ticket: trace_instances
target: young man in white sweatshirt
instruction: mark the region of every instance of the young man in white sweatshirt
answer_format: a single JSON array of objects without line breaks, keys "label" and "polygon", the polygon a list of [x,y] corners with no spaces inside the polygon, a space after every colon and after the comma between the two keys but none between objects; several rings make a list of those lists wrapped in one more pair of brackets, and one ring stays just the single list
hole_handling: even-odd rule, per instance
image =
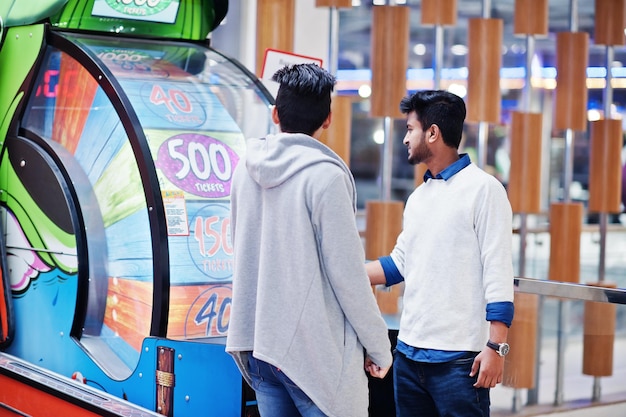
[{"label": "young man in white sweatshirt", "polygon": [[391,348],[386,325],[380,314],[364,266],[364,254],[355,219],[356,193],[353,177],[342,159],[318,140],[323,129],[328,127],[331,120],[330,107],[335,78],[317,65],[302,64],[282,68],[272,78],[280,84],[273,113],[274,122],[279,125],[281,133],[247,141],[246,156],[236,168],[232,182],[231,205],[231,232],[234,254],[233,296],[226,350],[233,356],[245,379],[255,391],[261,417],[327,416],[338,417],[367,417],[369,403],[367,372],[382,379],[391,365]]},{"label": "young man in white sweatshirt", "polygon": [[402,112],[407,115],[407,132],[402,142],[407,146],[409,164],[426,164],[424,183],[417,187],[407,200],[403,217],[403,229],[391,254],[365,265],[372,284],[394,285],[404,280],[405,288],[397,346],[394,357],[394,390],[397,417],[489,416],[489,389],[502,381],[504,358],[509,348],[506,344],[508,329],[513,318],[512,211],[503,185],[471,162],[467,154],[458,154],[466,112],[465,104],[461,98],[449,92],[439,91],[420,91],[402,100],[400,106]]}]

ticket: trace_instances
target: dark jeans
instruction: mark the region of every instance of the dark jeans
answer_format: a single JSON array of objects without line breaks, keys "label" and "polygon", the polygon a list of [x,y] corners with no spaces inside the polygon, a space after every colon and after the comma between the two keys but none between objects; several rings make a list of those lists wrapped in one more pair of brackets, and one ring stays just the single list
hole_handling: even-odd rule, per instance
[{"label": "dark jeans", "polygon": [[255,391],[259,413],[263,417],[294,417],[298,416],[307,417],[326,417],[302,390],[293,383],[285,374],[275,367],[263,361],[256,359],[250,353],[249,358],[249,370],[252,380],[252,387]]},{"label": "dark jeans", "polygon": [[396,351],[394,355],[393,375],[397,417],[488,417],[490,408],[489,389],[485,388],[473,388],[477,378],[469,376],[474,356],[445,363],[430,363],[416,362],[407,358],[404,354]]}]

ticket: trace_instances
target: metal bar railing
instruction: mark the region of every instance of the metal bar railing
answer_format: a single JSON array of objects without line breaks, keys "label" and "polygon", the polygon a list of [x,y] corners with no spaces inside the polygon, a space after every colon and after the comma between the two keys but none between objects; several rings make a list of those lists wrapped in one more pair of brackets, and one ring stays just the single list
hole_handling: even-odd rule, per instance
[{"label": "metal bar railing", "polygon": [[580,300],[587,301],[604,302],[618,304],[626,304],[626,289],[598,287],[581,284],[534,279],[530,278],[515,277],[515,290],[520,292]]}]

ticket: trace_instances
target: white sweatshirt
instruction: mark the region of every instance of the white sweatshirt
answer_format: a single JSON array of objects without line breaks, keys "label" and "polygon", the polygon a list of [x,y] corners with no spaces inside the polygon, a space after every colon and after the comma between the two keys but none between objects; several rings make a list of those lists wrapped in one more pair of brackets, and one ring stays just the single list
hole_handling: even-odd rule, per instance
[{"label": "white sweatshirt", "polygon": [[448,351],[482,351],[488,336],[489,323],[485,319],[486,304],[496,302],[512,302],[514,278],[512,264],[512,211],[504,187],[492,176],[479,169],[476,165],[470,164],[447,180],[431,179],[419,186],[408,198],[404,213],[403,229],[391,254],[392,259],[405,280],[404,304],[398,338],[410,346]]}]

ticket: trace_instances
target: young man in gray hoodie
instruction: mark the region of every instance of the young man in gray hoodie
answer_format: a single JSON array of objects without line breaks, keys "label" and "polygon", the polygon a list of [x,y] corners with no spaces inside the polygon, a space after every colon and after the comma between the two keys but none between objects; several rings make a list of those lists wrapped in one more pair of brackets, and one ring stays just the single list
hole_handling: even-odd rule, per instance
[{"label": "young man in gray hoodie", "polygon": [[231,234],[234,252],[233,296],[226,350],[233,356],[244,378],[255,391],[260,414],[264,417],[322,416],[341,417],[365,417],[368,413],[368,382],[365,370],[375,377],[384,378],[392,362],[387,328],[380,314],[365,270],[364,254],[355,219],[356,195],[354,180],[345,163],[330,149],[318,140],[331,121],[330,105],[336,78],[315,64],[300,64],[282,68],[271,78],[280,84],[272,116],[281,133],[247,141],[246,157],[240,161],[233,176],[231,198]]}]

